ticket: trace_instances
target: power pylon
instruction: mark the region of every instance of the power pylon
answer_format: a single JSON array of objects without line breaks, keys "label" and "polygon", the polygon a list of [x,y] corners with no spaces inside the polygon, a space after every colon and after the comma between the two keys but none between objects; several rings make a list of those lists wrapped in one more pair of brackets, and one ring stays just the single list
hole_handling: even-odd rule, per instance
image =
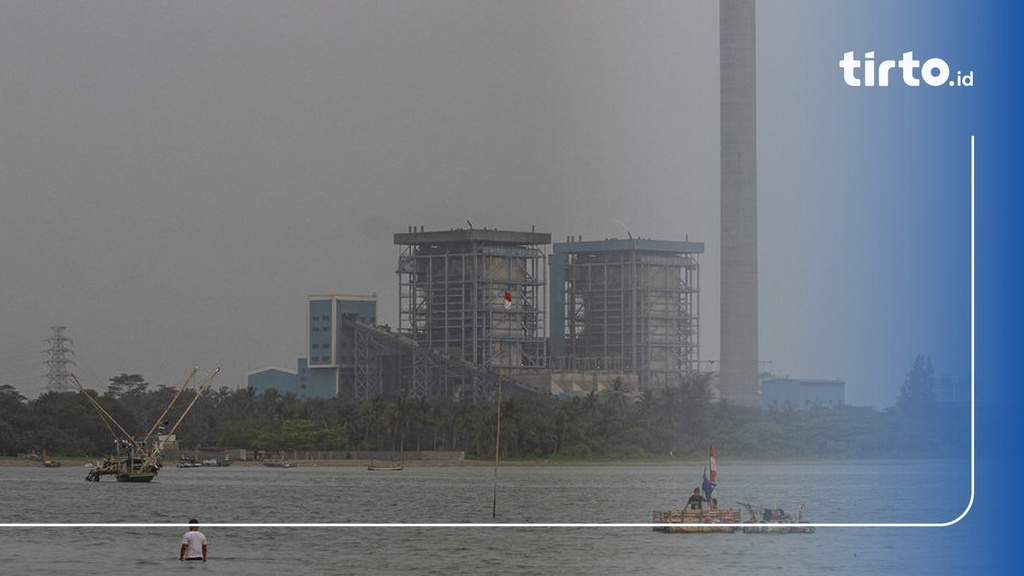
[{"label": "power pylon", "polygon": [[52,334],[46,341],[49,346],[46,352],[47,356],[45,363],[48,367],[48,371],[45,376],[47,380],[46,391],[57,392],[73,389],[70,379],[72,375],[68,367],[76,363],[68,357],[74,355],[74,351],[71,347],[74,343],[63,333],[67,326],[51,326]]}]

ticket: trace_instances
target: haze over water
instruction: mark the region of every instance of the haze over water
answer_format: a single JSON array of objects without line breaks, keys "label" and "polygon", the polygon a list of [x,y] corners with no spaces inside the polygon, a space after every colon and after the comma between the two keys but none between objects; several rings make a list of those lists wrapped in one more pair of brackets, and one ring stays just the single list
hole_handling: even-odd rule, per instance
[{"label": "haze over water", "polygon": [[[964,560],[942,543],[954,535],[950,528],[821,528],[811,535],[709,534],[659,534],[646,527],[549,527],[554,523],[649,524],[653,509],[678,507],[700,479],[700,468],[689,466],[502,466],[498,473],[497,518],[492,520],[493,470],[488,467],[408,468],[401,472],[373,473],[358,467],[165,469],[153,484],[85,483],[85,468],[67,466],[60,469],[0,468],[4,497],[3,523],[76,523],[139,522],[182,525],[137,528],[63,527],[4,528],[0,562],[22,574],[98,572],[116,565],[131,570],[164,570],[177,568],[177,545],[189,517],[198,516],[210,541],[210,561],[201,568],[217,574],[276,574],[300,571],[307,574],[425,573],[462,574],[547,574],[557,571],[585,574],[735,574],[742,570],[769,571],[784,569],[790,574],[932,574]],[[969,469],[958,463],[857,463],[720,466],[718,497],[724,506],[743,501],[792,509],[804,502],[811,523],[942,523],[956,518],[969,500]],[[386,523],[387,527],[218,527],[215,523]],[[466,527],[405,527],[402,523],[467,523]],[[535,524],[530,527],[482,527],[492,522]]]}]

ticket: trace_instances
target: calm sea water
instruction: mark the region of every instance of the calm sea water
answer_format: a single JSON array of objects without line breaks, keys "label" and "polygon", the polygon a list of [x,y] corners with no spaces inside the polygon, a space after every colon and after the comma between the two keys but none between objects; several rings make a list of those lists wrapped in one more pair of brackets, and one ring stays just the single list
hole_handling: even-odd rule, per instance
[{"label": "calm sea water", "polygon": [[[131,573],[195,569],[211,574],[555,574],[619,575],[783,573],[789,576],[808,574],[955,574],[972,567],[955,545],[955,528],[819,528],[815,534],[660,534],[647,527],[483,527],[409,527],[401,523],[649,523],[653,509],[679,507],[700,480],[700,468],[660,466],[502,466],[498,471],[497,518],[492,518],[494,472],[490,467],[408,468],[400,472],[370,472],[362,468],[168,468],[151,484],[85,483],[85,468],[66,466],[62,468],[0,468],[0,523],[181,523],[198,516],[211,545],[209,563],[178,563],[177,552],[183,527],[0,527],[0,574],[83,574],[114,570]],[[719,466],[719,500],[723,506],[741,501],[792,509],[804,502],[808,521],[827,523],[942,523],[955,519],[966,507],[970,497],[970,469],[963,463],[868,463]],[[384,527],[224,527],[216,523],[389,523]]]}]

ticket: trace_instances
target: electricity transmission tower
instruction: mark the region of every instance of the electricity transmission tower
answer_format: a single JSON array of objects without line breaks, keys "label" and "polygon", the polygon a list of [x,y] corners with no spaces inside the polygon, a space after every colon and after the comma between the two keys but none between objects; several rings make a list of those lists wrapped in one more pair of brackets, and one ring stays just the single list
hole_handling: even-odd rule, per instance
[{"label": "electricity transmission tower", "polygon": [[51,326],[52,334],[46,341],[49,346],[46,352],[47,356],[45,363],[48,367],[46,391],[57,392],[72,389],[70,382],[71,373],[68,367],[76,363],[68,357],[74,354],[71,339],[64,335],[65,326]]}]

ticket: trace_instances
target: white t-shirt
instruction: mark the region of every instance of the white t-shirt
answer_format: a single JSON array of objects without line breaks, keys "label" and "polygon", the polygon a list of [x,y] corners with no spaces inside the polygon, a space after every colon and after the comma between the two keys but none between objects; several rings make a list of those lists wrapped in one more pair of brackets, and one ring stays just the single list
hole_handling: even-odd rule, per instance
[{"label": "white t-shirt", "polygon": [[182,541],[182,545],[187,545],[185,559],[198,558],[203,558],[203,547],[207,542],[205,535],[198,530],[194,531],[190,530],[183,535]]}]

